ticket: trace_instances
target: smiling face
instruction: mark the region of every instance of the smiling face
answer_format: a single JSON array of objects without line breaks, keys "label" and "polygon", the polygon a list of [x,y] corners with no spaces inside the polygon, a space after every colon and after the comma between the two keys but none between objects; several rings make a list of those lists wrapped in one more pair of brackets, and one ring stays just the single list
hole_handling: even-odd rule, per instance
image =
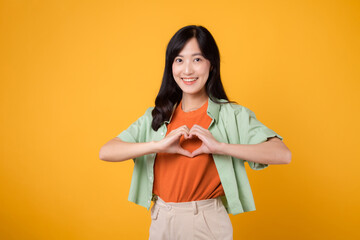
[{"label": "smiling face", "polygon": [[176,82],[183,92],[183,96],[187,94],[198,97],[202,97],[206,95],[205,85],[207,81],[209,76],[210,66],[211,66],[210,61],[203,56],[198,44],[196,38],[191,38],[185,45],[184,47],[175,58],[172,66],[172,70],[173,76]]}]

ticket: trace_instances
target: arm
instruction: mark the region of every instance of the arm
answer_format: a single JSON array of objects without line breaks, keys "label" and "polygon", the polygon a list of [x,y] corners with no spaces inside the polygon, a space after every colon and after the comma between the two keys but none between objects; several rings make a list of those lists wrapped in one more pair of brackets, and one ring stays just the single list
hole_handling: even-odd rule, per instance
[{"label": "arm", "polygon": [[291,152],[283,142],[277,137],[274,137],[269,139],[265,142],[257,144],[234,144],[220,143],[216,154],[230,155],[236,158],[258,163],[269,164],[289,164],[291,161]]},{"label": "arm", "polygon": [[198,125],[194,125],[190,132],[190,137],[194,135],[201,139],[203,143],[201,147],[197,149],[193,152],[193,156],[204,153],[211,154],[219,154],[232,156],[236,158],[258,163],[269,164],[286,164],[290,163],[291,159],[291,152],[281,140],[276,137],[270,138],[265,142],[257,144],[235,144],[221,143],[217,141],[209,131],[210,130],[205,129]]},{"label": "arm", "polygon": [[120,138],[116,137],[112,139],[108,142],[100,149],[99,156],[100,159],[106,161],[112,161],[116,162],[123,161],[145,155],[153,153],[163,152],[168,153],[174,153],[181,154],[185,156],[192,157],[192,154],[180,146],[180,140],[181,136],[188,137],[188,133],[189,131],[188,127],[185,125],[171,131],[164,139],[158,141],[154,141],[141,143],[137,143],[123,142]]},{"label": "arm", "polygon": [[150,154],[156,152],[156,147],[155,142],[139,143],[131,143],[122,141],[120,138],[116,137],[109,141],[100,149],[99,156],[100,160],[116,162],[123,161],[138,157],[143,155]]}]

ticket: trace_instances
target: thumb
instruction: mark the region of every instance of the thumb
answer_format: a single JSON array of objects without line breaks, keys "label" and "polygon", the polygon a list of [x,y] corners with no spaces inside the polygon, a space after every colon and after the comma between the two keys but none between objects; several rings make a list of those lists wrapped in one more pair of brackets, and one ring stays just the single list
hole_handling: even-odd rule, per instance
[{"label": "thumb", "polygon": [[190,158],[192,157],[192,153],[191,153],[188,151],[180,147],[180,149],[178,151],[179,154],[186,156]]},{"label": "thumb", "polygon": [[194,157],[203,153],[204,153],[203,148],[203,144],[202,146],[192,152],[192,157]]}]

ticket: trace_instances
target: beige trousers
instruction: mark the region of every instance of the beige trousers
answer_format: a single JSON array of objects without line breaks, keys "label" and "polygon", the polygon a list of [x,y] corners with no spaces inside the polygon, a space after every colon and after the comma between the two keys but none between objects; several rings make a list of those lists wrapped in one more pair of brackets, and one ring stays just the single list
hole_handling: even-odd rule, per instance
[{"label": "beige trousers", "polygon": [[155,203],[151,209],[151,218],[150,235],[149,240],[221,240],[228,240],[233,239],[233,228],[228,214],[220,198],[188,202],[172,203],[165,203],[160,197],[156,197]]}]

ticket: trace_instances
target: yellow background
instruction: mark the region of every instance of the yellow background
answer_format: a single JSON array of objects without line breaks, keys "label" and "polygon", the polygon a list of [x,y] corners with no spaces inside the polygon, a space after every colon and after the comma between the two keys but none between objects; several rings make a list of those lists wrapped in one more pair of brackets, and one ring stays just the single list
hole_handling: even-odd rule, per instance
[{"label": "yellow background", "polygon": [[154,104],[154,100],[159,89],[165,60],[165,48],[172,35],[180,28],[189,24],[199,24],[208,28],[217,41],[221,54],[221,67],[223,83],[230,98],[254,111],[259,120],[285,138],[284,142],[292,152],[291,165],[273,165],[262,171],[253,171],[246,165],[256,204],[256,211],[231,216],[235,239],[359,239],[360,192],[359,185],[360,83],[360,1],[208,1],[81,1],[1,0],[0,5],[0,132],[0,239],[147,239],[150,222],[149,212],[144,208],[127,201],[133,165],[132,161],[113,163],[101,161],[98,154],[102,145],[126,128]]}]

